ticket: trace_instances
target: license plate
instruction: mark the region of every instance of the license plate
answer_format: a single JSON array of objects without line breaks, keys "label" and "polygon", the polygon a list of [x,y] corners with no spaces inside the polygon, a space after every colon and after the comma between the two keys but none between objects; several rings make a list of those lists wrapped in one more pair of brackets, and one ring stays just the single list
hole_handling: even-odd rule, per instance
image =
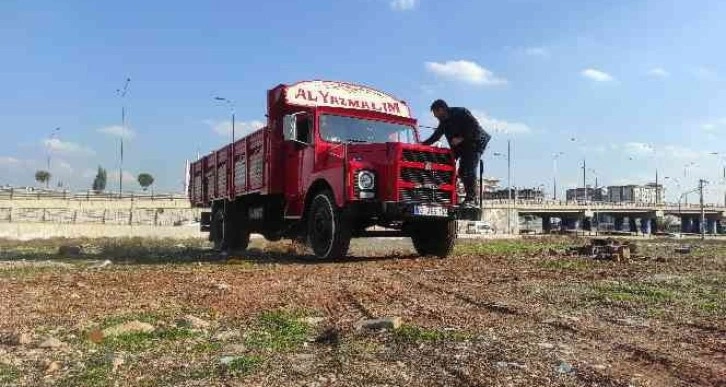
[{"label": "license plate", "polygon": [[442,207],[424,206],[414,206],[413,214],[417,216],[429,216],[444,217],[448,216],[448,210]]}]

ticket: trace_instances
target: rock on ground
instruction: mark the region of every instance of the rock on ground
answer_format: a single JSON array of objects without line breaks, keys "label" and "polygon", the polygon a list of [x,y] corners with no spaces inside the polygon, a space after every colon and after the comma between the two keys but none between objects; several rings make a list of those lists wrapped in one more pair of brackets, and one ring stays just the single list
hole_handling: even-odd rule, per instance
[{"label": "rock on ground", "polygon": [[43,365],[45,369],[45,374],[51,374],[56,372],[60,370],[61,368],[61,363],[57,361],[45,361]]},{"label": "rock on ground", "polygon": [[195,329],[205,329],[210,327],[211,323],[205,320],[200,318],[193,315],[187,315],[180,319],[179,319],[178,323],[180,326],[189,327]]},{"label": "rock on ground", "polygon": [[402,323],[402,319],[399,317],[391,317],[389,318],[373,319],[363,320],[357,323],[356,326],[357,329],[369,329],[373,330],[384,329],[398,329]]},{"label": "rock on ground", "polygon": [[220,332],[213,336],[213,340],[220,341],[226,341],[236,339],[241,337],[241,332],[238,330],[230,330],[228,331],[224,331]]},{"label": "rock on ground", "polygon": [[146,333],[154,331],[154,326],[150,324],[135,320],[104,329],[102,332],[104,336],[109,337],[117,336],[132,333]]},{"label": "rock on ground", "polygon": [[66,345],[67,344],[55,338],[51,337],[50,337],[38,345],[39,348],[49,348],[53,349],[62,347]]}]

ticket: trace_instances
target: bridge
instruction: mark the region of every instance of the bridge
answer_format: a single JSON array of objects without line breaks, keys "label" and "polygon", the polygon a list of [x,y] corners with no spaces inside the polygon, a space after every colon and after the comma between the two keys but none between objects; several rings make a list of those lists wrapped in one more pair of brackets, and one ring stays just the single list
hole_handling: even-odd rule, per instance
[{"label": "bridge", "polygon": [[[579,229],[590,230],[594,227],[600,228],[604,223],[615,231],[651,233],[655,231],[660,231],[658,219],[662,219],[668,215],[680,219],[680,231],[698,233],[704,226],[704,233],[715,234],[724,231],[722,227],[726,206],[713,204],[704,204],[703,208],[698,204],[660,203],[616,202],[533,200],[484,200],[481,205],[483,220],[494,223],[495,228],[517,234],[520,216],[541,217],[543,233],[552,231],[552,219],[560,219],[559,226],[565,230]],[[704,221],[702,226],[702,216]]]}]

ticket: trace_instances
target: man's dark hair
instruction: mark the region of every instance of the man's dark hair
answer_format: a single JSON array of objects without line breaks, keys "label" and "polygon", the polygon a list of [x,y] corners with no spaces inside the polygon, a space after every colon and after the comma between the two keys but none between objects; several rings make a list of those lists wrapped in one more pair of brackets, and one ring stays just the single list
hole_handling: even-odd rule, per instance
[{"label": "man's dark hair", "polygon": [[446,102],[445,101],[441,99],[436,99],[431,105],[430,110],[433,111],[440,108],[448,109],[448,106]]}]

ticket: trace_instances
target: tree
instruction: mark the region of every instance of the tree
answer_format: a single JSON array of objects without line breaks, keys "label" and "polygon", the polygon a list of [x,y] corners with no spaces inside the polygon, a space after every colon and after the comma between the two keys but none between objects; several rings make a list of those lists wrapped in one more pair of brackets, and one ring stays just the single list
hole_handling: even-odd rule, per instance
[{"label": "tree", "polygon": [[93,182],[93,184],[92,188],[94,192],[99,193],[105,190],[106,186],[107,176],[106,170],[100,166],[99,165],[97,174]]},{"label": "tree", "polygon": [[145,192],[148,188],[148,187],[152,185],[154,181],[154,179],[152,175],[147,173],[140,173],[137,178],[138,182]]},{"label": "tree", "polygon": [[51,174],[47,171],[42,170],[38,170],[35,174],[35,180],[41,184],[45,183],[47,189],[51,176]]}]

